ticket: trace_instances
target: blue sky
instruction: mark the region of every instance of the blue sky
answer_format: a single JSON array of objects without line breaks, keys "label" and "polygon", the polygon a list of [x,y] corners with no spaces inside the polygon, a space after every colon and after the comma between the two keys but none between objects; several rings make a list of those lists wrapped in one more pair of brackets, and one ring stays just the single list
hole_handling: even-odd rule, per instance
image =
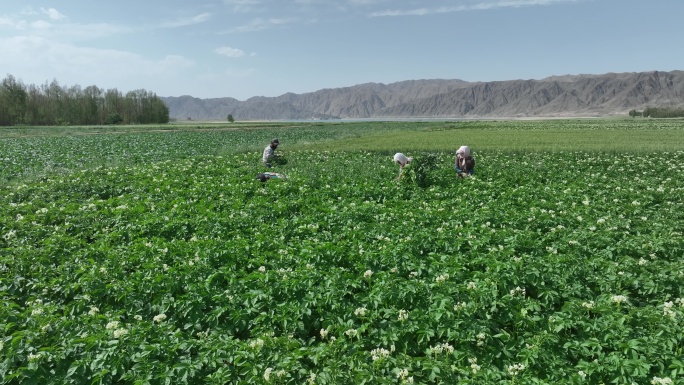
[{"label": "blue sky", "polygon": [[189,95],[201,98],[232,97],[243,101],[254,96],[278,96],[287,92],[304,93],[371,82],[388,83],[416,79],[460,79],[472,82],[543,78],[552,75],[684,70],[684,51],[680,47],[684,38],[684,0],[177,0],[155,1],[35,0],[13,1],[5,0],[0,3],[0,77],[10,74],[25,84],[43,84],[56,80],[63,86],[95,86],[123,91],[145,89],[161,96]]}]

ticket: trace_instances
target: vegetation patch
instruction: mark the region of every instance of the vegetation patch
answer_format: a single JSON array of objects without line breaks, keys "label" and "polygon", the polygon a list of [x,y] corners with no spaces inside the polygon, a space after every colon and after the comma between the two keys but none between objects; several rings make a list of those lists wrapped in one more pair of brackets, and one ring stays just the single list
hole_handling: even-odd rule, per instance
[{"label": "vegetation patch", "polygon": [[[684,151],[600,152],[549,148],[524,152],[473,147],[477,165],[473,178],[455,178],[452,151],[414,149],[409,142],[401,149],[428,163],[426,184],[396,182],[397,167],[387,149],[332,151],[308,147],[351,138],[359,132],[356,127],[328,125],[201,132],[178,132],[12,138],[0,140],[3,182],[0,195],[0,384],[117,383],[366,384],[678,383],[682,381],[684,336],[684,261]],[[261,148],[276,135],[289,162],[270,169],[289,178],[262,183],[252,179],[261,169]],[[387,124],[368,131],[392,136],[399,127]],[[423,125],[401,126],[407,135],[421,131]],[[487,128],[504,134],[521,128]]]}]

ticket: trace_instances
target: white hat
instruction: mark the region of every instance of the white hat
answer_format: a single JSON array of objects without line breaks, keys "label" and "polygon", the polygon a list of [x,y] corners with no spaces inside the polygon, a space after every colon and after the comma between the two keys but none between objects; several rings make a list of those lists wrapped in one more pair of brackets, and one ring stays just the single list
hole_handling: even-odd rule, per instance
[{"label": "white hat", "polygon": [[456,154],[460,154],[464,157],[466,157],[470,156],[470,148],[467,146],[461,146],[456,152]]},{"label": "white hat", "polygon": [[406,165],[408,163],[414,159],[411,157],[407,157],[402,153],[396,153],[393,158],[395,163],[397,163],[398,162],[402,167]]}]

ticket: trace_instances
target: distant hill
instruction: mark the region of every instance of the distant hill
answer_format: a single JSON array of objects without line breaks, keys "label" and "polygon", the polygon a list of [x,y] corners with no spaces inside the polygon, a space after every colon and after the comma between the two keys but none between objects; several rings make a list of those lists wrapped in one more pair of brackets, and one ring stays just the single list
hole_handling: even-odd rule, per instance
[{"label": "distant hill", "polygon": [[646,107],[684,107],[684,71],[659,72],[653,71],[637,73],[611,73],[600,75],[572,75],[554,76],[539,80],[515,80],[491,82],[471,82],[439,79],[403,81],[389,84],[370,83],[341,88],[327,89],[301,94],[288,93],[275,97],[255,97],[242,101],[230,97],[201,99],[190,96],[161,97],[168,107],[172,118],[180,120],[225,120],[229,113],[237,120],[361,119],[368,118],[445,118],[566,117],[627,115],[631,109],[641,110]]}]

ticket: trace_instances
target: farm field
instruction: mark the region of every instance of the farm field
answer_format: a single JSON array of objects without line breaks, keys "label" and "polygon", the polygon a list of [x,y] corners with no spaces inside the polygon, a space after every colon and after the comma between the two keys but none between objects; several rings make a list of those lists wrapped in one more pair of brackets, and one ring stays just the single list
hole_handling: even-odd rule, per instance
[{"label": "farm field", "polygon": [[[555,384],[683,384],[684,375],[684,120],[637,120],[291,123],[142,127],[13,128],[0,130],[0,384]],[[399,150],[417,159],[436,158],[425,187],[394,179],[399,171],[391,156]],[[278,137],[286,163],[271,170],[289,175],[287,180],[259,183],[253,176],[262,171],[261,152],[271,137]],[[472,146],[477,163],[475,177],[457,180],[453,170],[453,152],[461,143]]]}]

